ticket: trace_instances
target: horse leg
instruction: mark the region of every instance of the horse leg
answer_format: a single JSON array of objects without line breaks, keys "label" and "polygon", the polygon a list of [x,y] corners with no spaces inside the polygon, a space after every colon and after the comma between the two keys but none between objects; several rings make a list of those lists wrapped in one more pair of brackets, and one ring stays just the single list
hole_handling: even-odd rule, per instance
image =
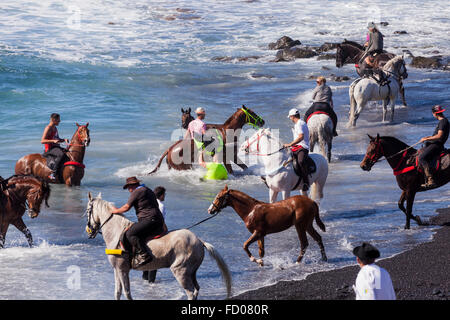
[{"label": "horse leg", "polygon": [[401,79],[399,84],[400,88],[401,89],[399,89],[403,105],[406,106],[407,106],[405,95],[405,91],[404,87],[403,82]]},{"label": "horse leg", "polygon": [[322,261],[327,261],[327,257],[325,251],[324,244],[323,246],[322,238],[318,232],[316,231],[311,223],[307,230],[308,234],[318,243],[321,253],[322,257]]},{"label": "horse leg", "polygon": [[278,194],[278,191],[273,190],[275,189],[269,188],[269,193],[270,203],[272,203],[276,202]]},{"label": "horse leg", "polygon": [[122,286],[120,276],[120,271],[115,268],[114,270],[115,286],[115,300],[120,300],[122,293]]},{"label": "horse leg", "polygon": [[261,258],[263,258],[265,253],[264,242],[264,238],[260,238],[262,239],[258,240],[259,252],[260,259]]},{"label": "horse leg", "polygon": [[328,163],[332,162],[331,161],[331,157],[332,143],[332,137],[328,142],[328,150],[327,155]]},{"label": "horse leg", "polygon": [[0,249],[3,248],[4,248],[4,246],[6,238],[6,234],[9,226],[9,222],[7,220],[6,222],[2,221],[1,227],[0,238]]},{"label": "horse leg", "polygon": [[230,163],[224,163],[224,165],[226,169],[229,174],[233,174],[233,172],[232,167]]},{"label": "horse leg", "polygon": [[416,193],[416,192],[412,191],[414,192],[408,192],[406,202],[407,202],[406,211],[407,215],[407,219],[405,227],[405,229],[410,229],[410,220],[411,218],[416,221],[419,226],[422,225],[424,225],[421,220],[419,216],[414,216],[412,213],[413,206]]},{"label": "horse leg", "polygon": [[193,279],[192,275],[188,272],[187,268],[183,266],[179,266],[171,268],[172,272],[180,285],[185,291],[187,296],[188,300],[195,300],[197,297],[194,293],[196,289]]},{"label": "horse leg", "polygon": [[123,288],[126,299],[131,300],[133,300],[131,294],[130,290],[129,271],[125,271],[119,270],[118,272],[119,276],[120,284],[121,282],[121,287]]},{"label": "horse leg", "polygon": [[259,240],[261,236],[257,231],[254,231],[250,238],[244,243],[243,248],[244,250],[248,255],[250,259],[250,261],[258,263],[261,267],[263,264],[263,263],[262,259],[256,259],[251,253],[248,248],[250,244],[251,244],[257,240]]},{"label": "horse leg", "polygon": [[298,257],[296,262],[299,263],[300,263],[305,253],[308,246],[308,242],[305,229],[301,224],[302,223],[296,223],[295,226],[300,241],[301,249],[300,254]]},{"label": "horse leg", "polygon": [[391,116],[390,122],[393,122],[394,118],[395,106],[396,99],[397,97],[398,96],[394,95],[390,97]]},{"label": "horse leg", "polygon": [[382,114],[382,122],[385,122],[386,120],[387,108],[388,100],[386,99],[387,100],[383,100],[383,106],[382,104],[383,109]]},{"label": "horse leg", "polygon": [[400,198],[398,202],[398,206],[401,211],[405,213],[406,217],[407,216],[407,212],[405,206],[404,208],[404,203],[406,199],[406,191],[402,191],[401,197]]},{"label": "horse leg", "polygon": [[20,231],[24,234],[27,239],[29,246],[29,247],[33,247],[33,241],[31,233],[24,223],[21,217],[20,217],[11,223]]},{"label": "horse leg", "polygon": [[282,191],[282,199],[285,200],[290,197],[290,191],[288,190],[286,191]]}]

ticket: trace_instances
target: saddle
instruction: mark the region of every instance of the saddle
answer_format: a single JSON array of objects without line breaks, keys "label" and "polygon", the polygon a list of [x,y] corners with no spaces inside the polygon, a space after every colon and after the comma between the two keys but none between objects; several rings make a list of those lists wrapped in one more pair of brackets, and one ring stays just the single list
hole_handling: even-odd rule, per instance
[{"label": "saddle", "polygon": [[[307,174],[310,175],[311,175],[316,172],[317,168],[316,169],[316,165],[312,158],[309,157],[309,154],[304,161],[306,161]],[[297,159],[298,158],[294,156],[293,159],[293,167],[295,172],[300,178],[302,177],[300,164],[298,163]]]},{"label": "saddle", "polygon": [[[131,226],[130,226],[124,230],[121,235],[119,239],[118,249],[121,249],[123,253],[121,254],[124,256],[128,259],[133,269],[134,268],[142,263],[139,261],[138,256],[135,255],[136,251],[135,249],[128,240],[126,236],[126,233]],[[168,234],[168,230],[160,230],[158,234],[156,235],[152,235],[146,238],[144,241],[146,243],[152,240],[160,238]]]},{"label": "saddle", "polygon": [[[441,169],[445,169],[450,166],[450,162],[442,163],[442,158],[449,154],[450,154],[450,149],[444,149],[439,156],[435,156],[432,160],[429,161],[430,168],[436,172],[437,172]],[[419,172],[423,173],[423,170],[420,165],[419,162],[419,158],[420,152],[423,150],[419,150],[415,159],[415,166]]]}]

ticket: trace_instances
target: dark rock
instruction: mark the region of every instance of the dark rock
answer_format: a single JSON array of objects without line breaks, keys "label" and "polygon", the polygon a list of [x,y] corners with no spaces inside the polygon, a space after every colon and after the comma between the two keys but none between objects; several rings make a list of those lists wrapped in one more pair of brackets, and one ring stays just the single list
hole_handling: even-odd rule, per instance
[{"label": "dark rock", "polygon": [[336,54],[322,54],[324,55],[319,55],[317,58],[317,60],[331,60],[336,59]]},{"label": "dark rock", "polygon": [[390,24],[387,22],[379,22],[379,25],[384,26],[386,26]]},{"label": "dark rock", "polygon": [[435,288],[432,293],[432,295],[438,295],[442,293],[441,290],[440,290],[437,288]]},{"label": "dark rock", "polygon": [[394,35],[395,34],[399,35],[408,34],[407,31],[402,30],[400,31],[394,31]]},{"label": "dark rock", "polygon": [[271,50],[277,50],[290,48],[297,45],[299,45],[302,43],[298,40],[295,40],[295,41],[291,38],[287,36],[283,36],[274,43],[270,43],[267,47]]},{"label": "dark rock", "polygon": [[320,46],[317,51],[320,52],[325,52],[336,49],[338,44],[339,43],[332,43],[326,42]]},{"label": "dark rock", "polygon": [[351,80],[350,79],[348,76],[337,76],[333,74],[331,75],[329,76],[331,76],[331,80],[334,81],[339,82]]},{"label": "dark rock", "polygon": [[429,68],[436,69],[442,67],[441,57],[433,56],[435,57],[429,57],[417,56],[412,59],[411,66],[418,68]]},{"label": "dark rock", "polygon": [[295,46],[295,47],[288,48],[281,50],[278,51],[276,55],[276,60],[275,58],[274,62],[288,61],[292,61],[298,58],[310,58],[318,55],[318,53],[310,48],[308,47]]},{"label": "dark rock", "polygon": [[324,70],[330,70],[330,68],[326,66],[322,66],[321,69]]},{"label": "dark rock", "polygon": [[210,60],[214,61],[223,62],[232,62],[230,61],[244,62],[250,60],[255,60],[261,58],[260,56],[244,56],[240,57],[222,56],[216,56],[218,57],[214,57]]}]

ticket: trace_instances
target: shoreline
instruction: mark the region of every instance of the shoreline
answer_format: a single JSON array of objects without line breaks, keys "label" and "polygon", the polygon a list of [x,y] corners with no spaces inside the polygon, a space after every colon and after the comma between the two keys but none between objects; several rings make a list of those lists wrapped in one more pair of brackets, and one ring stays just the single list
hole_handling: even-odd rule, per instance
[{"label": "shoreline", "polygon": [[[390,257],[378,260],[376,264],[386,269],[391,276],[396,294],[397,300],[450,300],[450,208],[436,209],[438,214],[430,219],[430,225],[440,226],[436,231],[431,241],[418,244],[413,248]],[[360,268],[356,264],[338,269],[320,272],[309,275],[302,280],[281,281],[272,285],[245,292],[229,298],[233,300],[355,300],[355,295],[352,288]]]}]

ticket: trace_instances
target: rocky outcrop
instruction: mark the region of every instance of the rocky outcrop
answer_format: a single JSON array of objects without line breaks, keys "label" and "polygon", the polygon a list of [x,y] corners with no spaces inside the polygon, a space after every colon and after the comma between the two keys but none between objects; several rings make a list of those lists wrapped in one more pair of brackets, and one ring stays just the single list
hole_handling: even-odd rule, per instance
[{"label": "rocky outcrop", "polygon": [[268,48],[271,50],[277,50],[290,48],[294,46],[301,45],[301,42],[298,40],[294,40],[291,38],[287,36],[283,36],[275,42],[268,45]]},{"label": "rocky outcrop", "polygon": [[443,67],[442,61],[442,57],[438,56],[429,57],[417,56],[415,57],[413,57],[413,58],[410,65],[417,68],[427,68],[438,69],[442,67]]},{"label": "rocky outcrop", "polygon": [[310,58],[318,55],[318,53],[309,47],[303,46],[295,46],[293,47],[284,49],[277,52],[275,60],[273,60],[274,62],[291,61],[292,61],[298,58]]}]

